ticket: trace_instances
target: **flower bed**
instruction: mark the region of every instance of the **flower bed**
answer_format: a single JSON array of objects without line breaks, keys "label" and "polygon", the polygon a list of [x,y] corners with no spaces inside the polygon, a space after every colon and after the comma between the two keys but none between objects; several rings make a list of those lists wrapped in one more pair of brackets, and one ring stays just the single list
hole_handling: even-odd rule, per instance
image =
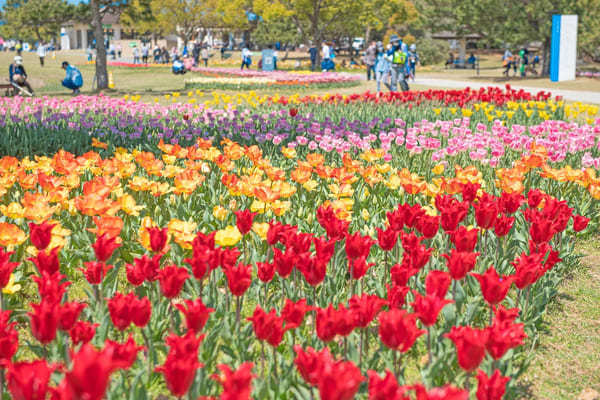
[{"label": "flower bed", "polygon": [[149,153],[120,151],[105,159],[92,152],[78,158],[64,152],[35,161],[6,158],[0,160],[5,196],[13,202],[2,205],[2,255],[3,311],[0,325],[9,391],[14,394],[32,384],[22,377],[36,370],[38,394],[51,390],[58,399],[109,394],[120,398],[130,393],[217,396],[240,399],[273,397],[288,393],[299,399],[317,390],[323,398],[353,397],[356,392],[389,398],[389,393],[440,393],[466,399],[468,383],[477,371],[476,391],[500,398],[506,390],[514,394],[515,380],[531,355],[523,343],[536,337],[541,315],[573,257],[571,237],[588,225],[589,201],[582,188],[570,187],[566,203],[551,196],[567,188],[559,180],[544,176],[546,158],[542,149],[515,161],[524,188],[504,190],[491,174],[468,165],[454,170],[434,169],[437,179],[426,178],[431,172],[419,165],[412,171],[399,169],[402,158],[383,159],[384,152],[372,150],[328,161],[319,153],[303,153],[287,148],[268,157],[258,146],[244,147],[226,139],[220,148],[202,138],[191,148],[161,144],[162,158]]},{"label": "flower bed", "polygon": [[[279,71],[268,71],[242,70],[230,68],[206,68],[194,67],[190,71],[207,76],[209,78],[193,78],[186,81],[186,87],[205,87],[221,89],[230,88],[227,86],[219,86],[219,82],[223,85],[227,83],[231,85],[242,85],[247,78],[247,88],[252,89],[254,81],[260,87],[273,85],[277,85],[289,87],[299,86],[334,87],[358,85],[360,82],[360,77],[353,74],[329,72],[323,73],[315,73],[300,71],[295,72]],[[232,78],[239,78],[239,81],[234,79],[230,80]],[[266,79],[269,81],[263,81],[260,79]]]}]

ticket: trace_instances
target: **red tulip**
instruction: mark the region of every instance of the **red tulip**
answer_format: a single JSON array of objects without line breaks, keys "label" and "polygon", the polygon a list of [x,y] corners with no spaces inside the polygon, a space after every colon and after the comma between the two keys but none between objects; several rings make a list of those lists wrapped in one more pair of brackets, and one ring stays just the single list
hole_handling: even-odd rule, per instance
[{"label": "red tulip", "polygon": [[500,204],[502,211],[508,214],[514,214],[520,207],[524,200],[523,196],[519,193],[511,193],[511,194],[503,192],[500,198]]},{"label": "red tulip", "polygon": [[448,304],[454,302],[451,300],[445,300],[438,297],[429,295],[425,296],[420,295],[418,292],[414,292],[415,300],[411,305],[415,313],[424,326],[433,326],[437,321],[438,316],[441,310]]},{"label": "red tulip", "polygon": [[417,221],[425,214],[425,210],[418,204],[411,206],[406,203],[398,206],[397,210],[403,214],[402,220],[405,226],[409,228],[413,228],[417,225]]},{"label": "red tulip", "polygon": [[314,237],[313,242],[315,246],[315,258],[322,263],[326,264],[330,261],[333,256],[335,249],[335,245],[336,241],[333,239],[326,240],[328,239],[325,237]]},{"label": "red tulip", "polygon": [[403,353],[407,351],[411,348],[418,337],[425,333],[425,330],[418,330],[416,323],[416,314],[409,314],[406,310],[396,309],[392,309],[386,312],[382,312],[379,316],[379,334],[382,342],[388,347],[394,350],[397,350]]},{"label": "red tulip", "polygon": [[106,340],[104,350],[105,353],[109,355],[114,369],[122,369],[126,370],[130,368],[136,360],[138,351],[145,349],[143,346],[138,346],[130,333],[127,342],[122,344],[111,340]]},{"label": "red tulip", "polygon": [[579,232],[585,230],[588,225],[590,219],[580,215],[577,215],[573,217],[573,228],[575,232]]},{"label": "red tulip", "polygon": [[184,262],[190,265],[193,274],[196,279],[201,280],[207,278],[211,270],[210,268],[211,264],[218,264],[218,261],[215,261],[214,258],[218,258],[218,251],[212,250],[207,249],[209,248],[204,248],[204,250],[200,250],[200,246],[196,246],[198,247],[194,247],[194,255],[191,259],[189,258],[184,259]]},{"label": "red tulip", "polygon": [[528,192],[527,196],[528,206],[531,208],[536,208],[541,202],[544,196],[544,194],[538,189],[533,189]]},{"label": "red tulip", "polygon": [[325,363],[321,369],[318,385],[319,392],[321,400],[350,400],[354,398],[361,384],[364,379],[359,368],[350,361],[339,361],[331,363]]},{"label": "red tulip", "polygon": [[276,315],[276,310],[272,310],[267,314],[261,307],[257,305],[255,309],[252,317],[248,317],[247,320],[252,322],[254,331],[256,336],[259,340],[268,342],[272,346],[277,347],[281,343],[285,330],[283,327],[284,319]]},{"label": "red tulip", "polygon": [[95,323],[93,324],[89,322],[83,321],[77,321],[73,326],[69,332],[70,337],[74,346],[81,343],[87,343],[91,341],[96,333],[96,329],[99,324]]},{"label": "red tulip", "polygon": [[345,248],[348,259],[353,259],[361,257],[368,257],[370,249],[374,242],[369,236],[362,236],[359,231],[355,233],[346,235],[346,244]]},{"label": "red tulip", "polygon": [[403,209],[400,209],[400,205],[399,205],[397,210],[391,212],[387,212],[386,214],[389,225],[389,228],[395,231],[400,232],[401,232],[404,226],[404,213]]},{"label": "red tulip", "polygon": [[485,193],[478,202],[474,203],[475,212],[475,216],[476,222],[479,227],[483,229],[490,229],[493,225],[496,220],[497,216],[500,211],[498,203],[494,196],[489,195]]},{"label": "red tulip", "polygon": [[252,389],[252,380],[254,376],[251,371],[252,371],[254,365],[250,362],[243,362],[237,370],[233,370],[228,366],[224,364],[221,364],[216,367],[223,373],[223,376],[214,375],[211,377],[223,386],[223,391],[220,397],[221,400],[250,400],[250,397]]},{"label": "red tulip", "polygon": [[134,264],[126,264],[126,277],[128,282],[135,286],[139,286],[143,283],[145,279],[145,275],[144,271],[137,261],[140,259],[134,259]]},{"label": "red tulip", "polygon": [[469,391],[464,389],[460,389],[452,386],[448,384],[443,387],[439,387],[428,390],[421,384],[417,384],[413,386],[416,392],[416,400],[469,400]]},{"label": "red tulip", "polygon": [[288,248],[293,249],[294,253],[298,254],[302,254],[308,252],[314,238],[313,234],[307,233],[301,233],[294,231],[288,231],[285,236],[284,245]]},{"label": "red tulip", "polygon": [[162,228],[162,229],[155,227],[148,227],[146,229],[149,234],[150,238],[150,246],[153,252],[157,253],[161,253],[164,249],[167,243],[168,239],[168,228]]},{"label": "red tulip", "polygon": [[369,378],[368,388],[369,392],[369,400],[406,400],[409,398],[405,395],[407,391],[406,387],[399,386],[396,378],[391,371],[387,370],[384,378],[380,378],[376,371],[370,370],[366,372]]},{"label": "red tulip", "polygon": [[283,278],[287,278],[291,273],[297,262],[297,256],[295,252],[291,249],[286,250],[284,254],[279,248],[273,248],[273,262],[276,268],[279,275]]},{"label": "red tulip", "polygon": [[289,111],[289,115],[292,117],[296,117],[296,116],[298,113],[298,109],[294,108],[290,108]]},{"label": "red tulip", "polygon": [[490,377],[483,370],[479,370],[476,377],[478,381],[478,386],[476,394],[477,400],[502,400],[506,389],[506,385],[510,378],[502,376],[499,370],[496,369]]},{"label": "red tulip", "polygon": [[405,303],[406,296],[410,290],[407,286],[392,285],[392,286],[386,284],[387,290],[387,300],[389,308],[402,308]]},{"label": "red tulip", "polygon": [[507,276],[500,276],[496,271],[494,267],[490,266],[484,274],[471,273],[479,282],[484,299],[488,302],[488,304],[494,305],[504,300],[515,278]]},{"label": "red tulip", "polygon": [[378,239],[378,243],[382,250],[387,251],[391,251],[395,246],[399,235],[399,231],[394,230],[390,228],[384,230],[376,227]]},{"label": "red tulip", "polygon": [[286,324],[286,330],[295,329],[301,325],[307,312],[314,310],[314,307],[310,306],[306,304],[306,299],[301,299],[296,302],[291,301],[290,299],[286,299],[285,304],[281,312],[281,316]]},{"label": "red tulip", "polygon": [[307,282],[312,286],[316,286],[323,282],[326,275],[327,267],[327,263],[315,257],[311,257],[309,253],[304,253],[297,257],[295,263],[297,268],[302,274]]},{"label": "red tulip", "polygon": [[187,393],[193,382],[196,374],[197,369],[203,366],[198,360],[198,348],[204,336],[196,337],[194,332],[190,330],[186,335],[182,337],[172,334],[167,337],[167,344],[170,348],[165,361],[163,365],[156,368],[156,371],[163,373],[169,391],[176,397],[182,397]]},{"label": "red tulip", "polygon": [[549,242],[557,231],[555,223],[551,220],[538,215],[537,215],[532,218],[529,232],[532,240],[537,244],[545,243]]},{"label": "red tulip", "polygon": [[489,337],[486,343],[486,348],[491,357],[497,360],[501,358],[509,349],[517,347],[523,344],[524,340],[527,336],[524,331],[524,323],[513,323],[518,314],[518,309],[514,309],[513,313],[500,305],[497,309],[492,325],[488,329],[489,333]]},{"label": "red tulip", "polygon": [[28,260],[33,262],[36,266],[40,275],[45,272],[51,274],[58,272],[60,267],[58,256],[59,247],[56,247],[49,252],[39,251],[36,257],[30,258]]},{"label": "red tulip", "polygon": [[395,286],[407,286],[410,278],[415,275],[419,272],[419,268],[414,267],[411,265],[410,256],[405,256],[403,259],[401,264],[395,264],[390,270],[392,280]]},{"label": "red tulip", "polygon": [[102,263],[108,261],[116,249],[120,247],[120,245],[117,241],[116,237],[111,237],[105,233],[97,238],[95,243],[92,246],[94,250],[97,260]]},{"label": "red tulip", "polygon": [[15,262],[10,262],[10,258],[14,252],[5,252],[3,248],[0,248],[0,291],[9,283],[10,276],[14,270],[19,264]]},{"label": "red tulip", "polygon": [[193,300],[185,300],[183,304],[176,304],[175,307],[179,309],[185,316],[187,329],[197,334],[203,329],[211,313],[215,311],[215,309],[206,307],[200,298]]},{"label": "red tulip", "polygon": [[450,274],[444,271],[436,270],[431,270],[427,275],[426,280],[425,278],[426,294],[429,296],[433,296],[437,297],[441,299],[445,298],[449,288],[451,282],[451,278]]},{"label": "red tulip", "polygon": [[235,212],[236,220],[236,225],[241,234],[244,235],[250,232],[253,224],[253,220],[257,213],[250,212],[249,210],[240,210]]},{"label": "red tulip", "polygon": [[37,249],[41,251],[46,249],[50,243],[52,236],[52,231],[56,224],[51,224],[45,221],[38,225],[34,223],[29,223],[30,231],[30,239],[32,243]]},{"label": "red tulip", "polygon": [[125,295],[117,292],[111,299],[108,299],[107,305],[111,319],[116,328],[122,331],[128,328],[132,322],[139,327],[144,327],[149,321],[151,314],[151,305],[149,300],[146,296],[140,299],[132,293]]},{"label": "red tulip", "polygon": [[467,215],[469,208],[469,202],[460,202],[450,195],[442,196],[438,195],[435,200],[436,208],[441,212],[441,224],[443,229],[448,233],[457,229],[458,225]]},{"label": "red tulip", "polygon": [[481,184],[468,182],[462,185],[462,195],[463,201],[465,201],[471,203],[474,201],[481,186]]},{"label": "red tulip", "polygon": [[169,265],[160,270],[158,276],[162,295],[170,299],[178,296],[185,282],[188,278],[189,274],[186,268],[173,265]]},{"label": "red tulip", "polygon": [[462,252],[473,252],[477,243],[478,229],[468,229],[463,226],[459,226],[455,231],[450,232],[450,238],[452,242],[455,246],[457,251]]},{"label": "red tulip", "polygon": [[252,282],[251,277],[252,270],[252,266],[240,263],[235,267],[229,267],[224,269],[225,274],[227,278],[228,286],[231,293],[235,296],[242,296],[245,292],[250,286]]},{"label": "red tulip", "polygon": [[97,285],[101,283],[109,270],[115,266],[110,265],[106,265],[104,262],[92,261],[89,262],[84,262],[85,268],[80,268],[84,275],[87,281],[91,284],[95,284]]},{"label": "red tulip", "polygon": [[352,278],[358,280],[362,278],[366,274],[369,269],[375,265],[375,263],[367,263],[365,257],[361,255],[361,257],[349,260],[348,268]]},{"label": "red tulip", "polygon": [[325,229],[328,237],[333,240],[338,241],[342,239],[347,235],[348,231],[349,222],[338,219],[335,214],[333,208],[320,206],[317,210],[317,220],[321,226]]},{"label": "red tulip", "polygon": [[61,302],[68,286],[70,285],[70,282],[63,280],[67,277],[59,273],[49,274],[44,271],[40,277],[34,275],[33,279],[38,286],[38,291],[42,299],[53,304],[57,304]]},{"label": "red tulip", "polygon": [[65,331],[69,331],[73,326],[79,317],[81,312],[87,305],[83,303],[77,302],[68,302],[58,307],[59,322],[58,325],[59,329]]},{"label": "red tulip", "polygon": [[544,271],[542,263],[545,254],[535,253],[528,255],[526,253],[522,253],[520,257],[518,257],[511,263],[515,269],[514,281],[516,286],[521,290],[534,283],[543,275]]},{"label": "red tulip", "polygon": [[326,309],[317,309],[316,320],[316,327],[317,337],[324,342],[328,342],[334,339],[338,332],[338,325],[337,314],[334,306],[330,304]]},{"label": "red tulip", "polygon": [[417,230],[422,234],[424,238],[429,239],[433,238],[437,233],[439,229],[441,216],[432,216],[424,214],[417,220],[416,225]]},{"label": "red tulip", "polygon": [[448,269],[451,277],[455,280],[461,280],[475,267],[479,253],[464,252],[460,252],[452,248],[450,255],[442,254],[442,257],[446,258],[447,262],[446,263]]},{"label": "red tulip", "polygon": [[372,322],[379,313],[381,309],[386,303],[384,300],[375,295],[364,294],[361,296],[355,295],[349,299],[349,308],[354,317],[356,327],[365,328]]},{"label": "red tulip", "polygon": [[275,271],[275,266],[273,263],[263,262],[258,262],[257,265],[257,275],[259,279],[263,282],[267,283],[271,281],[273,279]]},{"label": "red tulip", "polygon": [[294,349],[296,353],[296,357],[294,363],[304,380],[311,386],[317,386],[321,375],[320,372],[324,364],[334,363],[334,361],[327,347],[324,348],[320,351],[315,351],[312,347],[308,347],[305,352],[300,346],[296,345]]},{"label": "red tulip", "polygon": [[135,286],[139,286],[144,280],[153,281],[157,280],[160,267],[160,260],[162,256],[159,254],[154,255],[151,259],[145,255],[140,258],[134,258],[134,265],[127,265],[126,268],[128,281]]},{"label": "red tulip", "polygon": [[15,328],[16,322],[9,323],[11,311],[9,310],[4,311],[0,310],[0,365],[9,362],[16,352],[18,348],[18,334]]},{"label": "red tulip", "polygon": [[54,365],[48,365],[46,360],[42,359],[29,362],[20,362],[9,365],[7,371],[7,386],[13,400],[45,400],[47,396],[51,375],[56,368]]},{"label": "red tulip", "polygon": [[67,395],[66,398],[93,400],[100,400],[104,398],[108,386],[110,382],[110,375],[113,371],[114,367],[111,361],[111,356],[105,352],[96,350],[91,344],[87,343],[82,345],[79,351],[72,355],[72,369],[65,374],[64,383],[64,390]]},{"label": "red tulip", "polygon": [[31,303],[31,306],[33,311],[29,312],[31,334],[41,343],[45,345],[51,342],[55,339],[59,321],[59,313],[55,303],[44,299],[38,304]]},{"label": "red tulip", "polygon": [[509,233],[513,226],[515,221],[515,217],[509,217],[502,215],[497,218],[494,224],[494,231],[497,237],[504,237]]},{"label": "red tulip", "polygon": [[489,336],[488,330],[484,329],[478,329],[467,326],[453,326],[450,331],[450,332],[444,335],[446,337],[453,341],[456,347],[459,366],[467,372],[475,370],[480,364],[485,356],[485,346]]}]

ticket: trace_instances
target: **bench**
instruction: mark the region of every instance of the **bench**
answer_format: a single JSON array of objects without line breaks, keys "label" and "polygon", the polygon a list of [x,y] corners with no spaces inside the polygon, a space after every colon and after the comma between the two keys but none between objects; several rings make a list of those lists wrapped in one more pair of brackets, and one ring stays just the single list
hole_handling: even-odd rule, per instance
[{"label": "bench", "polygon": [[4,91],[4,95],[7,97],[11,97],[15,95],[16,93],[16,89],[9,83],[0,83],[0,94],[3,89]]}]

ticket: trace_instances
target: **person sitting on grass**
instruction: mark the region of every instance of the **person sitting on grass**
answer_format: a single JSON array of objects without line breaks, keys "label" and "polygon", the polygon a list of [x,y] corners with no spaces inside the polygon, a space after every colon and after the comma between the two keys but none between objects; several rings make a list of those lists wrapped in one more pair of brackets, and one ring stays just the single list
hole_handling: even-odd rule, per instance
[{"label": "person sitting on grass", "polygon": [[67,88],[72,90],[74,95],[80,93],[80,89],[83,85],[83,81],[81,72],[75,67],[71,65],[65,60],[62,64],[62,69],[66,70],[66,75],[64,80],[62,81],[62,85]]},{"label": "person sitting on grass", "polygon": [[10,64],[9,69],[9,79],[12,84],[20,87],[24,87],[28,90],[31,95],[33,95],[33,90],[27,81],[27,74],[23,65],[23,58],[20,56],[14,56],[14,62]]}]

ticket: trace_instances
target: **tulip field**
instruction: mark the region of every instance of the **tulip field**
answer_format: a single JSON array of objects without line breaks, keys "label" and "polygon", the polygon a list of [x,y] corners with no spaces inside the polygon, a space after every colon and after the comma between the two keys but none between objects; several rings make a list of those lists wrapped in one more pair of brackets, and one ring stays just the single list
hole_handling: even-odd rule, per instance
[{"label": "tulip field", "polygon": [[509,88],[319,96],[204,93],[200,89],[168,94],[147,103],[135,97],[80,96],[71,98],[0,98],[0,196],[0,399],[39,400],[155,399],[492,400],[519,398],[518,384],[536,352],[546,309],[557,294],[558,285],[577,263],[576,240],[596,234],[600,192],[600,120],[596,105],[568,104],[546,92],[530,93]]}]

